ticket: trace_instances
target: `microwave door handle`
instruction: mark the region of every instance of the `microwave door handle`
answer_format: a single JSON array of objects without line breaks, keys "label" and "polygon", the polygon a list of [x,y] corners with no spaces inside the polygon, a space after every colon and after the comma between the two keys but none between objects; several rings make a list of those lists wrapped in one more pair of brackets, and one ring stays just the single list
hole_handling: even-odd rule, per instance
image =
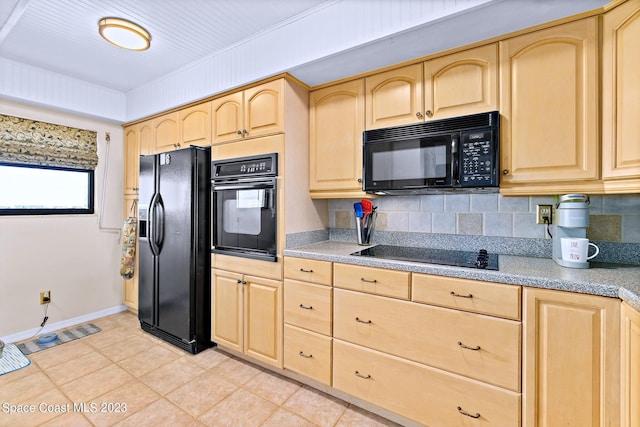
[{"label": "microwave door handle", "polygon": [[458,141],[456,137],[452,137],[451,146],[452,159],[451,164],[451,168],[452,184],[456,185],[460,183],[460,176],[458,156]]}]

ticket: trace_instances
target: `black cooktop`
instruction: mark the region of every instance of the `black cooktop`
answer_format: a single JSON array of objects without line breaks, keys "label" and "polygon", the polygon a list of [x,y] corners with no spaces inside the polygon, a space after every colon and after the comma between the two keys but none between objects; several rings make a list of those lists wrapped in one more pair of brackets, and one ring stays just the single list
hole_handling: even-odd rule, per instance
[{"label": "black cooktop", "polygon": [[413,247],[406,247],[387,245],[376,245],[351,254],[351,255],[391,259],[396,260],[454,266],[491,270],[498,270],[498,255],[489,253],[483,249],[476,252]]}]

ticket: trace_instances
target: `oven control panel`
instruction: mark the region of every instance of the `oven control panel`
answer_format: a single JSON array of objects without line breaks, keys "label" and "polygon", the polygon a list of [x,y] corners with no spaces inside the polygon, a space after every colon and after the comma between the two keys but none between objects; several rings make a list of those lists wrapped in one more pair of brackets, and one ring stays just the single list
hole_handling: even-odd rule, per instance
[{"label": "oven control panel", "polygon": [[212,179],[230,178],[239,177],[266,176],[277,176],[277,153],[271,154],[231,159],[227,160],[212,161]]}]

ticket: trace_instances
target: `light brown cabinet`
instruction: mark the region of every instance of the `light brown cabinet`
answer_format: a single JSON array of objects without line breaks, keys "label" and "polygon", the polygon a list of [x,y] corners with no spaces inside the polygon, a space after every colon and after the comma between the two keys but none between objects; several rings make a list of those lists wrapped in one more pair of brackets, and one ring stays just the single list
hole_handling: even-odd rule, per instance
[{"label": "light brown cabinet", "polygon": [[602,87],[602,99],[603,103],[602,114],[602,171],[606,193],[625,192],[637,192],[640,188],[640,142],[638,136],[640,132],[640,80],[637,73],[640,68],[640,50],[638,46],[640,38],[640,0],[631,0],[603,14],[603,39],[602,62],[603,66]]},{"label": "light brown cabinet", "polygon": [[412,288],[411,293],[413,301],[451,308],[515,320],[521,320],[521,290],[520,286],[450,277],[412,273]]},{"label": "light brown cabinet", "polygon": [[284,131],[284,79],[278,79],[212,100],[211,106],[212,118],[212,144],[217,144],[280,133]]},{"label": "light brown cabinet", "polygon": [[621,421],[621,426],[626,427],[640,426],[640,312],[623,302],[621,309]]},{"label": "light brown cabinet", "polygon": [[137,125],[126,127],[124,133],[124,195],[138,194],[139,170],[139,163],[138,161],[140,153],[139,136],[139,130]]},{"label": "light brown cabinet", "polygon": [[599,178],[598,107],[598,17],[591,17],[500,41],[501,167],[502,171],[501,190],[502,194],[554,194],[598,187],[596,182]]},{"label": "light brown cabinet", "polygon": [[335,339],[333,352],[334,364],[333,385],[337,389],[428,426],[494,426],[499,427],[520,425],[520,394],[484,384],[384,353]]},{"label": "light brown cabinet", "polygon": [[123,159],[124,165],[124,195],[138,194],[139,166],[139,156],[151,153],[153,145],[152,125],[151,121],[146,121],[137,124],[125,127],[124,132],[124,155]]},{"label": "light brown cabinet", "polygon": [[366,91],[365,100],[366,122],[365,129],[373,129],[414,123],[423,120],[424,107],[423,92],[423,69],[422,64],[415,64],[365,77],[365,84]]},{"label": "light brown cabinet", "polygon": [[282,316],[282,282],[228,271],[212,269],[211,297],[212,311],[211,340],[219,345],[244,354],[262,362],[279,368],[283,367],[282,346],[283,325]]},{"label": "light brown cabinet", "polygon": [[[137,217],[137,205],[132,209],[133,204],[137,201],[139,186],[139,156],[145,154],[150,154],[153,142],[151,121],[146,121],[137,124],[125,127],[124,132],[124,202],[124,207],[123,218],[127,218],[131,213]],[[138,312],[138,252],[136,247],[136,259],[134,269],[134,276],[129,279],[123,279],[123,302],[132,312]]]},{"label": "light brown cabinet", "polygon": [[498,106],[498,81],[497,44],[491,44],[431,59],[427,61],[379,73],[366,77],[365,83],[366,87],[366,129],[374,129],[497,110]]},{"label": "light brown cabinet", "polygon": [[[284,368],[298,373],[327,385],[331,386],[332,346],[332,300],[333,290],[331,286],[331,276],[332,262],[312,260],[290,257],[285,258],[284,304]],[[302,279],[307,281],[295,280]]]},{"label": "light brown cabinet", "polygon": [[424,62],[424,114],[425,120],[467,115],[498,110],[498,48],[496,43],[487,45],[432,59]]},{"label": "light brown cabinet", "polygon": [[334,338],[339,339],[478,380],[517,392],[520,392],[520,368],[521,326],[519,322],[416,303],[339,289],[334,289]]},{"label": "light brown cabinet", "polygon": [[362,266],[335,263],[334,266],[334,286],[336,287],[358,291],[408,300],[410,289],[410,274],[409,272]]},{"label": "light brown cabinet", "polygon": [[312,198],[359,198],[367,196],[362,190],[362,133],[364,129],[365,112],[364,99],[364,80],[360,79],[313,91],[310,95],[310,125],[309,190]]},{"label": "light brown cabinet", "polygon": [[182,147],[179,141],[179,114],[176,110],[175,112],[168,113],[152,119],[152,127],[154,142],[154,153],[171,151]]},{"label": "light brown cabinet", "polygon": [[211,146],[211,102],[206,102],[197,105],[182,109],[178,111],[178,132],[179,138],[177,142],[184,148],[192,145],[203,146]]},{"label": "light brown cabinet", "polygon": [[620,426],[620,361],[618,353],[620,346],[620,303],[618,299],[543,289],[525,288],[523,325],[524,331],[523,356],[523,427],[550,425],[575,426]]}]

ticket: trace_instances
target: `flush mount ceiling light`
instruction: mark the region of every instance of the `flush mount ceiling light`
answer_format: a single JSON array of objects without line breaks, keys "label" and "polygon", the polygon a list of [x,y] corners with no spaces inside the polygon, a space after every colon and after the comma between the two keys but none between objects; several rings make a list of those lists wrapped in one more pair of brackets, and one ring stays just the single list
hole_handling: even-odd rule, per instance
[{"label": "flush mount ceiling light", "polygon": [[104,18],[99,21],[99,32],[102,37],[113,45],[126,49],[140,51],[148,49],[150,46],[151,35],[144,28],[130,21],[124,19],[108,17]]}]

